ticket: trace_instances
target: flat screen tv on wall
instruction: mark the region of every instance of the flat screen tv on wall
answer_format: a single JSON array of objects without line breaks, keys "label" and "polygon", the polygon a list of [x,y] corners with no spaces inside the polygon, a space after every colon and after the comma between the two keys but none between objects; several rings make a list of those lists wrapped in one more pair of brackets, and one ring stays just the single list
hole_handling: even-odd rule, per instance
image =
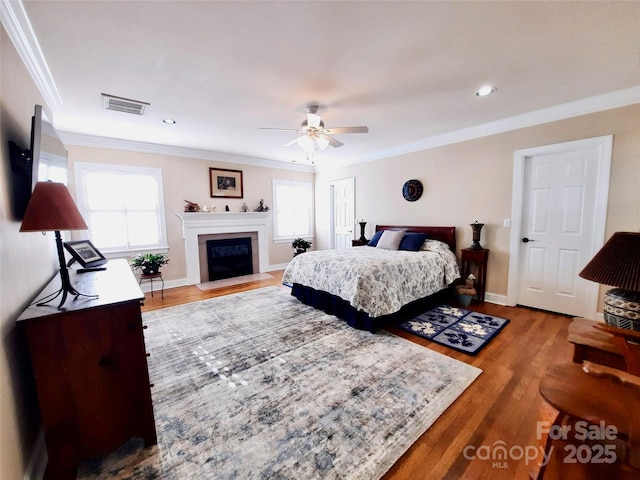
[{"label": "flat screen tv on wall", "polygon": [[11,170],[11,179],[9,187],[12,215],[15,220],[22,220],[32,191],[32,163],[29,149],[25,150],[13,141],[9,141],[9,150]]},{"label": "flat screen tv on wall", "polygon": [[35,105],[34,117],[32,117],[30,146],[30,150],[24,150],[16,142],[8,141],[11,167],[11,183],[10,187],[13,218],[17,220],[22,220],[33,189],[38,181],[51,181],[67,184],[67,151],[65,146],[44,111],[41,105]]},{"label": "flat screen tv on wall", "polygon": [[32,189],[38,181],[52,181],[67,184],[67,164],[68,156],[66,147],[55,129],[45,113],[41,105],[36,105],[34,115],[32,119],[31,146],[32,168]]}]

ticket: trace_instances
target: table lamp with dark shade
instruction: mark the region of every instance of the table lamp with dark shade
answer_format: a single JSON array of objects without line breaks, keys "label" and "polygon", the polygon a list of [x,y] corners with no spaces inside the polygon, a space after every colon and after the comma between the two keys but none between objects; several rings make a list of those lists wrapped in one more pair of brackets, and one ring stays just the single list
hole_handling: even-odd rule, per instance
[{"label": "table lamp with dark shade", "polygon": [[604,319],[609,326],[640,331],[640,233],[628,232],[616,232],[579,274],[580,277],[602,284],[617,287],[607,291],[605,295],[604,306]]},{"label": "table lamp with dark shade", "polygon": [[[87,230],[88,227],[77,208],[74,201],[65,185],[61,183],[47,182],[38,182],[35,186],[25,212],[19,232],[39,232],[54,231],[60,268],[61,289],[35,302],[39,306],[45,305],[62,295],[58,309],[62,309],[68,294],[74,295],[76,299],[82,294],[76,291],[71,284],[66,264],[60,230]],[[96,296],[87,296],[95,298]]]}]

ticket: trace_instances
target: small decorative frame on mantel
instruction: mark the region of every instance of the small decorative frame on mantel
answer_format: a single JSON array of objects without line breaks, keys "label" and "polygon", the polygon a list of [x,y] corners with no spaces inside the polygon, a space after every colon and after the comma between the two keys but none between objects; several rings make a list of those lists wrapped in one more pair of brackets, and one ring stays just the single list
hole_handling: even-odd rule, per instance
[{"label": "small decorative frame on mantel", "polygon": [[214,168],[210,168],[210,196],[213,198],[243,198],[243,171],[237,170]]}]

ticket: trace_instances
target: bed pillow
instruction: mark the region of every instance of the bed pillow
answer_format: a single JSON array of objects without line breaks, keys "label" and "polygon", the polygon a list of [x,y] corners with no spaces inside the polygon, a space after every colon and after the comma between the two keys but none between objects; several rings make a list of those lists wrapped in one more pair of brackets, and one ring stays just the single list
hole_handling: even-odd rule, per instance
[{"label": "bed pillow", "polygon": [[415,251],[419,251],[427,238],[427,233],[405,233],[404,237],[403,237],[399,246],[399,250]]},{"label": "bed pillow", "polygon": [[383,233],[383,231],[378,231],[373,235],[368,244],[368,246],[373,246],[373,247],[377,246],[377,244],[379,240]]},{"label": "bed pillow", "polygon": [[430,239],[426,239],[420,248],[420,250],[427,251],[432,251],[438,253],[449,252],[451,251],[448,245],[444,242]]},{"label": "bed pillow", "polygon": [[391,250],[398,250],[399,246],[404,235],[406,230],[384,230],[376,246],[376,248],[386,249]]}]

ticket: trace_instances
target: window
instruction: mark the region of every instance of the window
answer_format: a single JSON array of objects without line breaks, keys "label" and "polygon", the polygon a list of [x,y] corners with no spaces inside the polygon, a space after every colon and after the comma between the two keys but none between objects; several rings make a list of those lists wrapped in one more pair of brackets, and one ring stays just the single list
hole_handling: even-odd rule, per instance
[{"label": "window", "polygon": [[167,249],[165,215],[162,185],[162,169],[97,164],[75,163],[78,206],[89,227],[89,239],[103,252],[130,252],[143,250]]},{"label": "window", "polygon": [[273,218],[274,220],[274,241],[285,241],[293,239],[297,237],[312,237],[312,217],[313,213],[312,184],[309,182],[304,182],[280,180],[273,180],[274,210]]}]

